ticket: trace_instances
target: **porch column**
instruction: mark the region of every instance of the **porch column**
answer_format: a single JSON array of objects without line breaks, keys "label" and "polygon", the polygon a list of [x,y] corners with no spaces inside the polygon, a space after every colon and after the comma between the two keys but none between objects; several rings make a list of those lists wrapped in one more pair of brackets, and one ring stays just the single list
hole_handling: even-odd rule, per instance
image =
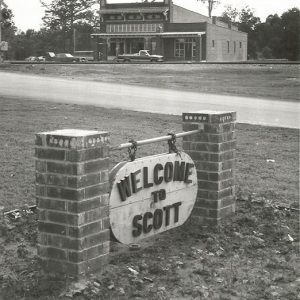
[{"label": "porch column", "polygon": [[201,36],[199,36],[195,38],[196,42],[196,52],[195,61],[201,61],[201,51],[202,53],[201,49],[202,45],[201,44]]},{"label": "porch column", "polygon": [[127,45],[127,41],[128,40],[124,39],[124,52],[125,54],[128,53]]}]

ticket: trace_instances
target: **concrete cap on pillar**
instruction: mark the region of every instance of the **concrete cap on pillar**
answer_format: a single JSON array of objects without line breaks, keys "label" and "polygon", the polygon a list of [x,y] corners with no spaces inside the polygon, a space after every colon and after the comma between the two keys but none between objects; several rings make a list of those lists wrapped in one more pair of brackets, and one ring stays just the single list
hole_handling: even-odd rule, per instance
[{"label": "concrete cap on pillar", "polygon": [[224,123],[236,121],[236,112],[230,111],[220,111],[204,110],[201,110],[201,111],[182,113],[183,122],[204,123]]},{"label": "concrete cap on pillar", "polygon": [[91,130],[71,129],[65,129],[61,130],[58,130],[46,132],[37,133],[35,142],[36,146],[41,146],[62,148],[73,149],[80,149],[97,147],[109,143],[109,136],[108,132]]}]

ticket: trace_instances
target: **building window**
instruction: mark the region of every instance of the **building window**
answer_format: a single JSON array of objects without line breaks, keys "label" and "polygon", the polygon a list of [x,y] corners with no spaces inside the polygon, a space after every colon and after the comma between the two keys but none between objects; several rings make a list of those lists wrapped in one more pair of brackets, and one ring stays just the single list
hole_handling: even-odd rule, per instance
[{"label": "building window", "polygon": [[194,39],[192,39],[192,57],[196,57],[196,40]]},{"label": "building window", "polygon": [[185,40],[183,39],[176,39],[175,42],[175,57],[184,57],[185,55]]},{"label": "building window", "polygon": [[215,45],[215,40],[212,40],[212,46],[214,49]]},{"label": "building window", "polygon": [[134,24],[108,24],[107,27],[107,33],[111,33],[113,32],[117,33],[136,32],[156,32],[160,30],[161,27],[162,29],[162,24],[153,23],[149,24],[141,24],[138,23]]},{"label": "building window", "polygon": [[236,41],[234,41],[234,53],[236,53]]},{"label": "building window", "polygon": [[230,51],[230,43],[231,42],[227,41],[227,48],[228,54]]},{"label": "building window", "polygon": [[242,42],[240,42],[240,48],[242,48]]},{"label": "building window", "polygon": [[182,38],[180,39],[176,39],[175,42],[175,57],[180,57],[185,58],[186,54],[189,55],[189,52],[192,57],[196,57],[196,40],[193,38]]}]

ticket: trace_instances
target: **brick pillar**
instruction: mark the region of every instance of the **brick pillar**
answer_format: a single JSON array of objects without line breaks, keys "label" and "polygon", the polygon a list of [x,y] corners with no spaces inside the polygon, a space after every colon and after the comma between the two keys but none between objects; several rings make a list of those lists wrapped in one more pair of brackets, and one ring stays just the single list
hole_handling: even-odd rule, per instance
[{"label": "brick pillar", "polygon": [[57,131],[40,133],[36,134],[35,150],[36,164],[36,191],[38,214],[38,254],[45,269],[50,272],[63,273],[77,277],[101,269],[106,263],[109,251],[109,219],[108,215],[109,185],[108,173],[109,167],[109,137],[107,132],[76,130],[59,130]]},{"label": "brick pillar", "polygon": [[201,129],[201,133],[189,136],[183,138],[183,148],[185,152],[189,154],[194,161],[196,166],[198,179],[198,191],[197,200],[192,215],[196,219],[201,223],[216,224],[223,218],[232,214],[235,210],[235,181],[234,177],[236,140],[235,131],[236,112],[230,112],[200,111],[193,113],[183,113],[183,130],[186,131]]}]

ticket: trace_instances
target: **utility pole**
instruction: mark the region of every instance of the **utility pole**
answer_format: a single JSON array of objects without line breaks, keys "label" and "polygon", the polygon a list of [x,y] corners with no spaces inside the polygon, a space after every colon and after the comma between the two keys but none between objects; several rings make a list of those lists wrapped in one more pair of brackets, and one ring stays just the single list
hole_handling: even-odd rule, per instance
[{"label": "utility pole", "polygon": [[73,31],[73,55],[75,55],[76,49],[76,29],[74,26]]}]

